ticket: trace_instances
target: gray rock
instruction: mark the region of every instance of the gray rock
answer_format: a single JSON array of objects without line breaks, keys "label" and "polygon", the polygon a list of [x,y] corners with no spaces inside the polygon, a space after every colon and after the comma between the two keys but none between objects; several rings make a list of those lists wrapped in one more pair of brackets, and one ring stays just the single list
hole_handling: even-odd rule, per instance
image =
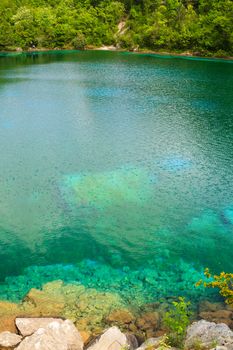
[{"label": "gray rock", "polygon": [[136,338],[132,336],[129,337],[121,332],[116,326],[110,328],[99,337],[97,341],[93,342],[95,343],[89,347],[88,346],[88,350],[121,350],[125,348],[126,349],[132,350],[136,349],[138,345],[137,342]]},{"label": "gray rock", "polygon": [[54,321],[60,320],[62,319],[52,318],[16,318],[15,323],[19,331],[24,337],[32,334],[40,328],[44,328],[47,327],[48,324]]},{"label": "gray rock", "polygon": [[150,346],[154,346],[155,348],[158,347],[162,338],[163,337],[158,337],[156,338],[150,338],[143,343],[137,350],[145,350]]},{"label": "gray rock", "polygon": [[40,328],[32,335],[25,338],[16,349],[19,350],[79,350],[83,350],[83,342],[81,337],[78,331],[72,322],[68,320],[65,321],[57,319],[57,320],[50,323],[44,328]]},{"label": "gray rock", "polygon": [[208,322],[204,320],[200,320],[202,321],[195,322],[188,327],[185,342],[185,348],[190,349],[198,345],[210,349],[223,346],[226,347],[226,350],[233,350],[233,333],[227,325],[222,323],[218,324],[212,322]]},{"label": "gray rock", "polygon": [[21,342],[22,338],[20,335],[15,334],[8,331],[6,331],[1,333],[0,334],[0,346],[5,347],[13,347],[17,345]]}]

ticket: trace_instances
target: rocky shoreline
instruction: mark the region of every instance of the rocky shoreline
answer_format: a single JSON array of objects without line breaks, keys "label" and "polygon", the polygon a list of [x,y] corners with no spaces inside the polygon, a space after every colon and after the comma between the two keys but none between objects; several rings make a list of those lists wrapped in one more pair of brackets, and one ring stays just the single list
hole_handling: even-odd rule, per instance
[{"label": "rocky shoreline", "polygon": [[[163,322],[164,315],[171,305],[166,301],[141,305],[138,309],[134,308],[121,299],[117,294],[102,292],[79,285],[65,284],[61,281],[54,281],[44,285],[42,289],[31,289],[21,303],[14,303],[7,301],[0,301],[0,350],[12,349],[23,350],[64,350],[80,350],[84,349],[93,350],[118,350],[129,349],[152,350],[158,348],[165,350],[167,345],[165,336],[168,332]],[[191,319],[193,323],[190,332],[188,328],[185,344],[186,349],[199,350],[203,348],[208,349],[214,348],[209,345],[199,347],[200,343],[207,341],[206,337],[210,332],[210,337],[214,334],[213,344],[226,335],[230,340],[219,341],[217,345],[226,347],[217,350],[233,350],[233,307],[221,302],[212,302],[203,299],[199,304]],[[203,335],[195,344],[190,345],[188,333],[193,332],[193,328]],[[71,344],[67,341],[69,334],[73,334]],[[108,339],[113,339],[112,344],[103,345]],[[46,344],[38,348],[34,343]],[[51,345],[46,345],[51,339]]]},{"label": "rocky shoreline", "polygon": [[[166,343],[166,337],[163,336],[150,338],[140,344],[136,336],[132,334],[124,334],[119,328],[115,326],[107,329],[101,334],[90,342],[86,342],[85,336],[79,332],[77,327],[69,320],[65,320],[57,318],[15,318],[15,324],[17,329],[17,333],[12,333],[8,331],[0,333],[0,350],[8,350],[12,349],[19,350],[102,350],[152,350],[157,349],[161,350],[178,349],[172,348]],[[233,350],[233,331],[224,323],[217,324],[213,322],[209,322],[204,320],[200,320],[191,324],[187,330],[183,348],[188,350],[193,349],[195,350],[200,349]]]}]

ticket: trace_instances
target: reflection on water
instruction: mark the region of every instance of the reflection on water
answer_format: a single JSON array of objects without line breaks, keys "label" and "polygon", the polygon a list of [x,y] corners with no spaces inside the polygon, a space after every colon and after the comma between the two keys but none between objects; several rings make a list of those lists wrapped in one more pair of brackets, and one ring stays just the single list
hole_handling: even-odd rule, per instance
[{"label": "reflection on water", "polygon": [[[24,55],[0,58],[0,149],[1,155],[0,200],[0,236],[1,278],[21,273],[26,266],[35,265],[78,263],[84,259],[90,259],[119,268],[126,266],[138,271],[150,264],[155,270],[160,258],[175,266],[182,259],[190,271],[208,266],[215,271],[232,270],[233,228],[233,199],[232,192],[233,168],[232,119],[233,103],[232,93],[233,77],[233,66],[231,62],[172,59],[147,55],[104,52],[74,52],[64,54]],[[168,273],[169,267],[164,262],[159,268]]]}]

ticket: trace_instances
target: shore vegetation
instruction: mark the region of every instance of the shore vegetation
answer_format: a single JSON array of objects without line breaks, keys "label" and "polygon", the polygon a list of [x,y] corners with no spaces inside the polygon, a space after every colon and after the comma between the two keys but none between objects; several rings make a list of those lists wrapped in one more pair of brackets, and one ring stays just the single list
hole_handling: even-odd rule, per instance
[{"label": "shore vegetation", "polygon": [[0,29],[0,50],[5,51],[20,49],[26,50],[31,49],[80,49],[114,45],[119,49],[141,51],[145,50],[175,52],[179,53],[186,52],[208,56],[214,55],[222,57],[233,55],[233,2],[229,0],[219,0],[215,1],[209,0],[1,0],[0,5],[1,24]]}]

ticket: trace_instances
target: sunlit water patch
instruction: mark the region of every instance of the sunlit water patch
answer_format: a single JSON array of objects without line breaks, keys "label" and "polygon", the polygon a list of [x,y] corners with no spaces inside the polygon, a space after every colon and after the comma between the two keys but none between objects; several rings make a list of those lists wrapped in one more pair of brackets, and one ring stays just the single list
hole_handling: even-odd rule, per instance
[{"label": "sunlit water patch", "polygon": [[79,283],[89,287],[121,293],[125,300],[133,299],[149,302],[182,294],[195,300],[206,296],[204,290],[194,288],[195,281],[202,277],[203,268],[207,266],[214,272],[233,269],[232,253],[233,249],[233,198],[232,193],[233,171],[233,146],[232,142],[233,120],[233,74],[232,62],[175,59],[144,55],[104,52],[73,52],[36,55],[24,55],[0,57],[0,143],[1,161],[0,196],[0,251],[1,262],[0,275],[3,282],[0,291],[0,298],[19,300],[31,287],[39,287],[43,284],[54,279],[62,279],[67,282]]}]

